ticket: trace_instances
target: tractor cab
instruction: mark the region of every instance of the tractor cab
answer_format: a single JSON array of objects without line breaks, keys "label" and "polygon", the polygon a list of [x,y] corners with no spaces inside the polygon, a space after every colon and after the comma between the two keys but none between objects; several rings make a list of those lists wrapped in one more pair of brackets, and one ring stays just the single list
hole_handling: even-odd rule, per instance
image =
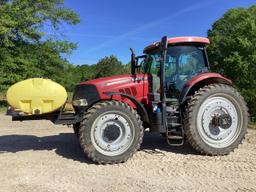
[{"label": "tractor cab", "polygon": [[164,83],[166,98],[173,98],[179,99],[180,94],[185,84],[191,79],[199,74],[203,73],[208,72],[209,66],[205,45],[209,44],[209,40],[207,38],[195,37],[180,37],[176,38],[171,38],[167,39],[166,55],[163,59],[163,49],[160,42],[154,43],[145,48],[144,51],[145,55],[137,58],[144,58],[140,64],[136,63],[135,65],[138,69],[139,73],[149,74],[149,80],[150,84],[149,88],[151,95],[159,95],[160,91],[161,83],[160,84],[161,74],[160,70],[161,66],[161,62],[164,60],[163,66],[164,70]]}]

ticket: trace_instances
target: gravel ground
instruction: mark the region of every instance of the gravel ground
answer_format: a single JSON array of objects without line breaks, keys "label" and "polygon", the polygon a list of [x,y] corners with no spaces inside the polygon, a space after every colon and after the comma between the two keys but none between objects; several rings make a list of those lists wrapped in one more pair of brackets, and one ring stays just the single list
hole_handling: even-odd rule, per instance
[{"label": "gravel ground", "polygon": [[79,144],[71,129],[66,126],[56,126],[47,121],[12,122],[10,117],[0,115],[0,191],[19,191],[23,192],[28,191],[42,192],[55,191],[92,191],[96,192],[109,191],[155,191],[153,192],[171,191],[256,191],[256,130],[249,130],[245,142],[233,153],[227,156],[217,157],[212,157],[200,155],[187,144],[182,147],[169,147],[166,143],[164,139],[156,134],[146,134],[141,149],[126,163],[115,165],[97,165],[85,158],[79,146]]}]

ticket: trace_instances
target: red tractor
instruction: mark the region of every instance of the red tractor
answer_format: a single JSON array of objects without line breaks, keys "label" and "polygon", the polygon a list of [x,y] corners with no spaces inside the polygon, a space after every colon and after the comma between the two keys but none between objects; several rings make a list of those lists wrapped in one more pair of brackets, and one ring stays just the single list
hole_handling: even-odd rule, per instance
[{"label": "red tractor", "polygon": [[171,38],[163,37],[160,42],[154,43],[144,49],[144,55],[136,57],[132,49],[131,60],[131,74],[102,78],[83,82],[75,87],[73,102],[75,113],[63,113],[62,111],[41,115],[26,116],[14,115],[13,120],[49,119],[56,124],[72,124],[84,152],[89,158],[98,163],[109,164],[124,162],[128,159],[139,149],[143,139],[144,131],[147,127],[152,132],[158,132],[165,137],[168,144],[173,145],[182,145],[185,139],[198,151],[207,155],[225,155],[237,148],[245,136],[248,120],[248,112],[245,101],[232,85],[231,81],[219,74],[209,72],[209,63],[205,46],[210,43],[207,38],[195,37],[183,37]]}]

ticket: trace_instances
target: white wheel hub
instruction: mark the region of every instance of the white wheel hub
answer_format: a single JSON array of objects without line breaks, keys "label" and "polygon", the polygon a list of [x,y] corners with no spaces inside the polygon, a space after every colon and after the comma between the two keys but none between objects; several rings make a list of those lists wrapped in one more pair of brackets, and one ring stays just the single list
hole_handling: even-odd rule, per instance
[{"label": "white wheel hub", "polygon": [[[223,148],[228,146],[233,143],[238,136],[241,130],[241,114],[239,110],[234,106],[239,106],[234,99],[228,96],[226,97],[218,96],[210,97],[205,100],[200,107],[197,117],[197,124],[199,133],[204,142],[213,147],[218,148]],[[222,119],[220,120],[226,123],[230,123],[225,127],[212,122],[216,119],[223,117],[227,117],[228,120]]]},{"label": "white wheel hub", "polygon": [[99,116],[94,122],[92,126],[91,133],[91,139],[93,144],[96,149],[96,150],[105,155],[110,156],[114,156],[119,155],[126,151],[131,145],[134,138],[134,128],[129,121],[129,120],[128,116],[122,113],[118,112],[106,112]]}]

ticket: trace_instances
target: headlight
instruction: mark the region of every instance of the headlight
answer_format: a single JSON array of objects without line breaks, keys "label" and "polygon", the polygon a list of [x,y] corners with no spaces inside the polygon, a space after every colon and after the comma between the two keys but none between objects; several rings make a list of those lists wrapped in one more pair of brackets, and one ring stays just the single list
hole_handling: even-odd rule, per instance
[{"label": "headlight", "polygon": [[73,106],[81,106],[81,107],[89,105],[88,104],[88,103],[86,99],[81,99],[77,100],[73,100],[72,102]]}]

